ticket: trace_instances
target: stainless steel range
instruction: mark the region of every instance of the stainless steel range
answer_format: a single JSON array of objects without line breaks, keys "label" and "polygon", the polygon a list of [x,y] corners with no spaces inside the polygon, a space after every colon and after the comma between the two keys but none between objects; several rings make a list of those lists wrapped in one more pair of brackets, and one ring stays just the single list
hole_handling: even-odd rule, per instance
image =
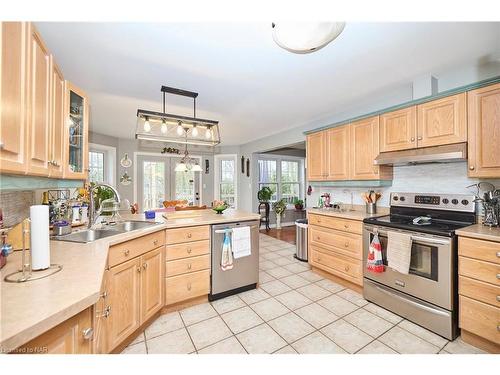
[{"label": "stainless steel range", "polygon": [[[450,340],[455,338],[458,334],[457,255],[457,241],[455,230],[475,223],[475,204],[473,195],[442,194],[391,193],[390,202],[390,215],[364,219],[363,246],[363,258],[366,263],[370,244],[376,232],[380,240],[385,271],[377,273],[364,269],[364,298],[412,321]],[[387,267],[387,240],[389,230],[409,234],[412,238],[410,267],[407,275]]]}]

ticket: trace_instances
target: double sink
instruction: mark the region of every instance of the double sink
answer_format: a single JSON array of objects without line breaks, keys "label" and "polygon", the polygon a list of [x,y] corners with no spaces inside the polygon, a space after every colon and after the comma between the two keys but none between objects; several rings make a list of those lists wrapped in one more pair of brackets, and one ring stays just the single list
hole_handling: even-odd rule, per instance
[{"label": "double sink", "polygon": [[125,221],[114,224],[107,224],[104,229],[91,229],[83,230],[60,236],[54,236],[52,240],[82,243],[86,243],[95,241],[100,239],[125,233],[140,229],[151,227],[160,224],[156,222],[136,221]]}]

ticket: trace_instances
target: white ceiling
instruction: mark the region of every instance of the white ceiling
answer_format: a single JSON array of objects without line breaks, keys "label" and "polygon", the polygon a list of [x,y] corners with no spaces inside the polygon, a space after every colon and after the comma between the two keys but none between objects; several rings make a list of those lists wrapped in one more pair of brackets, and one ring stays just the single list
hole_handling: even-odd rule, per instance
[{"label": "white ceiling", "polygon": [[[500,23],[349,23],[339,38],[318,52],[306,55],[297,55],[284,51],[273,43],[270,24],[261,23],[37,23],[39,30],[67,78],[86,90],[90,97],[91,109],[91,131],[124,138],[134,138],[137,108],[161,111],[160,85],[166,85],[199,92],[197,103],[197,116],[220,121],[223,145],[241,144],[338,113],[359,99],[388,87],[409,83],[416,77],[482,61],[500,50]],[[189,99],[169,96],[167,100],[167,112],[191,115],[192,103]]]}]

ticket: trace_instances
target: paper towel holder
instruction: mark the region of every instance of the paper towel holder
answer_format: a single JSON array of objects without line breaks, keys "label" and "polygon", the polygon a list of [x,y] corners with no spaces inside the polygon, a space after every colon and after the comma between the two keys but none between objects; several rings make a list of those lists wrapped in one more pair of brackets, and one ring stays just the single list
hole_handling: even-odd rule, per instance
[{"label": "paper towel holder", "polygon": [[22,222],[22,244],[21,269],[18,271],[9,274],[5,276],[4,281],[12,283],[18,283],[37,280],[50,276],[62,270],[62,265],[56,264],[52,264],[46,269],[37,271],[33,271],[32,269],[31,252],[29,256],[29,261],[27,261],[27,255],[26,236],[30,233],[30,229],[27,227],[27,223],[31,223],[31,219],[27,219]]}]

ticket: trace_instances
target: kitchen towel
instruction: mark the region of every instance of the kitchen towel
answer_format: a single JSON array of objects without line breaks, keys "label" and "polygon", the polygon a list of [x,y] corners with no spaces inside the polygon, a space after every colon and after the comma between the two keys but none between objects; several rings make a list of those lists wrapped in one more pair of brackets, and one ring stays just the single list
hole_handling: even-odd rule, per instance
[{"label": "kitchen towel", "polygon": [[388,266],[392,269],[403,274],[408,274],[409,272],[411,257],[412,239],[410,235],[402,233],[392,231],[388,231],[387,259]]},{"label": "kitchen towel", "polygon": [[34,205],[30,207],[30,242],[32,266],[32,270],[41,270],[49,268],[50,264],[49,229],[49,205]]},{"label": "kitchen towel", "polygon": [[224,271],[229,270],[233,268],[233,256],[231,247],[230,232],[232,230],[226,230],[224,234],[223,245],[222,244],[221,266],[221,270]]},{"label": "kitchen towel", "polygon": [[369,271],[377,273],[381,273],[385,271],[385,267],[383,263],[382,250],[381,244],[377,233],[375,233],[371,242],[369,248],[367,259],[367,264],[366,266]]},{"label": "kitchen towel", "polygon": [[232,229],[232,247],[234,259],[236,259],[251,255],[251,235],[249,226],[244,226],[242,227],[237,227]]}]

